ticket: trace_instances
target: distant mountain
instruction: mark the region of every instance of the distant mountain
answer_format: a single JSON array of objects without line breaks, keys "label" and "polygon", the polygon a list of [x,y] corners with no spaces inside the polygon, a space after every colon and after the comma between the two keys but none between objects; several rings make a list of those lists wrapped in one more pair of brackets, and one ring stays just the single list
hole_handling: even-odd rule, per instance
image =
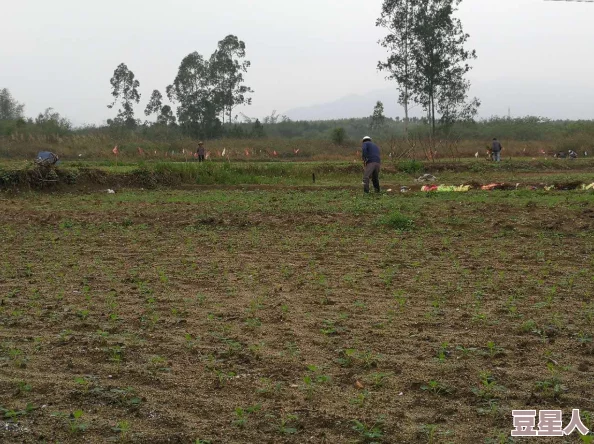
[{"label": "distant mountain", "polygon": [[372,115],[374,107],[377,101],[382,101],[384,105],[385,115],[388,117],[403,117],[404,114],[401,106],[397,104],[398,94],[395,89],[386,89],[382,90],[376,90],[364,95],[349,95],[332,102],[315,105],[311,106],[296,108],[283,113],[293,120],[320,120],[339,119],[367,117]]},{"label": "distant mountain", "polygon": [[[498,78],[490,80],[474,80],[470,95],[478,97],[483,102],[479,110],[479,118],[487,118],[494,115],[504,116],[511,112],[511,117],[517,117],[530,115],[548,117],[554,119],[594,119],[594,90],[578,82],[568,82],[564,80]],[[349,95],[332,102],[293,109],[283,113],[294,120],[322,120],[354,118],[370,116],[377,101],[383,101],[386,117],[404,117],[403,107],[398,104],[398,93],[395,87],[374,91],[361,95]],[[415,105],[410,112],[410,117],[420,117],[424,114],[421,108]]]}]

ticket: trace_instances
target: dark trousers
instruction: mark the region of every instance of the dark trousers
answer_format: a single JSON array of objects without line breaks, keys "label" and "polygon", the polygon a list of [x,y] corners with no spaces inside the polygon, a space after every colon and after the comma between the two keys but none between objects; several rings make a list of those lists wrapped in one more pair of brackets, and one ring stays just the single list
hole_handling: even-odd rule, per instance
[{"label": "dark trousers", "polygon": [[373,184],[375,191],[379,193],[380,191],[379,177],[380,167],[380,163],[367,163],[364,170],[363,182],[364,186],[364,192],[369,194],[369,187],[370,177]]},{"label": "dark trousers", "polygon": [[198,160],[199,162],[203,162],[205,160],[205,156],[203,155],[198,155]]}]

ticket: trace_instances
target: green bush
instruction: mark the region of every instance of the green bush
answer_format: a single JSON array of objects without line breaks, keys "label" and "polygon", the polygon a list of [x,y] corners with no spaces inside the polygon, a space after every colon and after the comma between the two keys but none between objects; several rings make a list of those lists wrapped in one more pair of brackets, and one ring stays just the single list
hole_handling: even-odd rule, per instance
[{"label": "green bush", "polygon": [[419,174],[424,171],[424,167],[422,163],[418,161],[413,159],[414,160],[409,160],[400,162],[397,167],[399,171],[409,174]]},{"label": "green bush", "polygon": [[331,135],[331,139],[334,144],[341,146],[345,143],[346,139],[346,132],[344,128],[340,127],[333,129]]},{"label": "green bush", "polygon": [[414,228],[414,221],[406,216],[397,211],[395,211],[380,218],[379,223],[399,231],[408,231]]}]

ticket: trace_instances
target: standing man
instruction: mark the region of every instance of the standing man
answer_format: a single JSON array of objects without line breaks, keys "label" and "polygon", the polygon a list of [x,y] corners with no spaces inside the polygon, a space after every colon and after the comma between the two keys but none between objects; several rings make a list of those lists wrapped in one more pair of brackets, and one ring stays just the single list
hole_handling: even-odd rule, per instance
[{"label": "standing man", "polygon": [[380,149],[374,142],[373,144],[371,137],[365,136],[362,141],[362,157],[364,165],[364,174],[363,181],[365,193],[369,193],[369,182],[371,177],[375,191],[378,193],[380,192],[379,176],[381,160],[380,157]]},{"label": "standing man", "polygon": [[503,148],[499,141],[498,142],[497,138],[493,138],[492,147],[492,152],[493,160],[497,162],[501,162],[501,152]]},{"label": "standing man", "polygon": [[205,159],[205,149],[201,140],[198,144],[197,154],[198,156],[198,160],[199,162],[203,162]]}]

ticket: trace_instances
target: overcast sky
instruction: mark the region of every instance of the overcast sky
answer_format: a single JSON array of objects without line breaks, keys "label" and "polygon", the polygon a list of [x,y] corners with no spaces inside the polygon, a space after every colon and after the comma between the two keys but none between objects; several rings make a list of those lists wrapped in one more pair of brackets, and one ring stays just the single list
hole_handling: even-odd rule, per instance
[{"label": "overcast sky", "polygon": [[[2,23],[0,30],[0,88],[9,88],[16,99],[25,104],[27,116],[33,116],[50,106],[77,123],[101,123],[116,113],[106,107],[111,98],[109,81],[118,63],[125,62],[141,82],[142,110],[154,88],[163,91],[172,81],[183,57],[194,50],[208,57],[227,34],[235,34],[246,43],[248,59],[253,63],[245,82],[254,89],[253,105],[244,111],[251,117],[263,117],[275,109],[282,113],[293,108],[333,101],[351,94],[363,94],[392,87],[376,69],[378,60],[385,57],[385,51],[376,43],[385,31],[374,26],[383,0],[170,0],[166,2],[153,0],[21,0],[2,2]],[[465,30],[472,36],[468,45],[479,53],[470,76],[474,86],[472,92],[484,102],[480,115],[507,114],[509,106],[513,115],[535,114],[556,118],[594,118],[593,94],[594,59],[592,55],[594,4],[546,2],[542,0],[464,0],[459,11]]]}]

